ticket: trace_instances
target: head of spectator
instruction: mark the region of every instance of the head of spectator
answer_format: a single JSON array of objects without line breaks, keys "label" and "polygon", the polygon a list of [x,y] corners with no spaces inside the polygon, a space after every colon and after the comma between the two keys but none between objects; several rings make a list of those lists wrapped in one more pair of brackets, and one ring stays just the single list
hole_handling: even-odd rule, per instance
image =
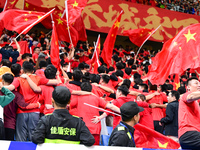
[{"label": "head of spectator", "polygon": [[83,74],[81,70],[77,69],[75,69],[72,74],[73,80],[76,81],[81,81],[82,80]]},{"label": "head of spectator", "polygon": [[55,109],[66,109],[66,105],[70,103],[71,94],[68,88],[63,86],[59,86],[55,87],[53,92],[52,93],[52,104]]},{"label": "head of spectator", "polygon": [[11,67],[12,63],[7,59],[2,59],[1,63],[0,63],[2,68],[2,66],[5,66],[9,68]]},{"label": "head of spectator", "polygon": [[46,61],[42,60],[39,62],[39,68],[41,69],[45,69],[47,66],[48,65]]},{"label": "head of spectator", "polygon": [[35,47],[34,49],[34,53],[39,54],[40,52],[40,48],[39,47]]},{"label": "head of spectator", "polygon": [[98,67],[98,72],[99,74],[104,73],[106,73],[106,68],[107,67],[102,66]]},{"label": "head of spectator", "polygon": [[47,66],[44,72],[46,78],[49,79],[55,79],[56,78],[57,68],[53,65],[51,64]]},{"label": "head of spectator", "polygon": [[84,63],[80,63],[78,66],[79,71],[80,70],[84,70],[84,66],[85,64]]},{"label": "head of spectator", "polygon": [[90,67],[89,65],[85,63],[84,65],[84,69],[87,73],[88,71],[89,73]]},{"label": "head of spectator", "polygon": [[82,78],[82,82],[90,82],[90,73],[89,72],[85,72],[85,73]]},{"label": "head of spectator", "polygon": [[118,87],[117,90],[116,95],[116,99],[118,99],[120,97],[125,97],[129,94],[129,90],[126,85],[122,85]]},{"label": "head of spectator", "polygon": [[84,91],[91,92],[92,90],[92,85],[88,82],[82,82],[82,83],[80,87],[82,91]]},{"label": "head of spectator", "polygon": [[180,97],[180,95],[178,91],[172,90],[173,91],[169,92],[168,97],[168,103],[170,103],[174,101],[178,101]]},{"label": "head of spectator", "polygon": [[132,72],[132,69],[130,68],[125,68],[125,73],[130,76]]},{"label": "head of spectator", "polygon": [[136,100],[139,101],[145,101],[146,103],[146,96],[142,94],[138,94],[140,95],[137,95]]},{"label": "head of spectator", "polygon": [[108,83],[110,79],[111,78],[107,75],[102,75],[100,80],[100,84],[104,83],[102,84],[108,84]]},{"label": "head of spectator", "polygon": [[139,121],[140,117],[139,112],[141,112],[145,109],[141,107],[139,107],[137,103],[132,101],[130,101],[128,102],[123,104],[120,108],[122,120],[124,122],[133,122],[133,125],[137,124]]},{"label": "head of spectator", "polygon": [[124,74],[125,73],[121,70],[117,70],[115,73],[116,76],[119,77],[123,78]]},{"label": "head of spectator", "polygon": [[19,77],[21,72],[21,65],[19,64],[12,64],[11,69],[11,70],[15,77]]},{"label": "head of spectator", "polygon": [[34,67],[32,63],[25,61],[24,61],[22,66],[23,72],[24,73],[28,73],[32,74],[34,70]]},{"label": "head of spectator", "polygon": [[30,60],[30,56],[29,53],[24,53],[22,56],[22,60],[25,61],[29,61]]},{"label": "head of spectator", "polygon": [[178,88],[178,92],[181,94],[182,94],[186,93],[186,89],[185,86],[182,86]]},{"label": "head of spectator", "polygon": [[123,65],[121,62],[118,62],[116,65],[117,70],[119,70],[123,69],[124,66]]},{"label": "head of spectator", "polygon": [[5,73],[2,77],[2,85],[4,86],[8,86],[9,85],[13,82],[14,78],[14,76],[13,75],[9,73]]},{"label": "head of spectator", "polygon": [[200,89],[200,84],[197,77],[192,77],[188,79],[187,82],[187,90],[191,92],[199,91]]},{"label": "head of spectator", "polygon": [[143,91],[144,92],[148,92],[148,85],[144,83],[140,83],[142,84],[139,84],[139,90]]},{"label": "head of spectator", "polygon": [[95,83],[99,84],[100,80],[100,76],[97,74],[90,74],[90,79],[91,83]]},{"label": "head of spectator", "polygon": [[126,85],[129,90],[131,83],[131,81],[129,79],[124,79],[122,85]]}]

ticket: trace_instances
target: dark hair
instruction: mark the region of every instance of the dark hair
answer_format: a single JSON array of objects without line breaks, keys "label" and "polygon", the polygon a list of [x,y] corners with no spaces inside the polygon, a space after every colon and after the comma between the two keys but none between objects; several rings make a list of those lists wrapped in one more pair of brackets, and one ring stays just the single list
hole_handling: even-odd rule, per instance
[{"label": "dark hair", "polygon": [[87,69],[91,68],[90,67],[88,64],[84,64],[84,68]]},{"label": "dark hair", "polygon": [[89,72],[85,72],[85,73],[82,78],[82,82],[90,82],[90,73]]},{"label": "dark hair", "polygon": [[90,77],[91,83],[98,83],[99,85],[100,77],[100,76],[96,74],[90,74]]},{"label": "dark hair", "polygon": [[148,85],[144,83],[142,83],[138,85],[144,88],[144,90],[148,90]]},{"label": "dark hair", "polygon": [[134,62],[134,61],[135,60],[131,59],[129,60],[128,61],[128,66],[132,66]]},{"label": "dark hair", "polygon": [[84,63],[80,63],[78,66],[78,69],[83,70],[84,70]]},{"label": "dark hair", "polygon": [[134,79],[135,84],[138,84],[136,85],[141,84],[143,83],[143,80],[139,78],[135,78],[137,79]]},{"label": "dark hair", "polygon": [[111,78],[107,75],[102,75],[102,78],[103,82],[108,83],[110,79]]},{"label": "dark hair", "polygon": [[157,88],[157,85],[150,85],[150,90],[155,90],[156,92]]},{"label": "dark hair", "polygon": [[126,85],[129,90],[131,83],[132,82],[128,79],[124,79],[123,84],[121,85]]},{"label": "dark hair", "polygon": [[82,79],[83,75],[82,71],[78,69],[75,69],[72,74],[74,81],[80,81]]},{"label": "dark hair", "polygon": [[47,62],[43,60],[42,59],[39,63],[39,68],[47,67]]},{"label": "dark hair", "polygon": [[125,68],[125,73],[128,75],[130,75],[132,71],[132,69],[130,68]]},{"label": "dark hair", "polygon": [[11,69],[11,70],[15,77],[18,77],[20,74],[21,69],[21,65],[19,64],[12,64]]},{"label": "dark hair", "polygon": [[194,77],[192,77],[188,79],[187,80],[186,84],[188,87],[189,82],[192,80],[197,80],[198,82],[198,78],[193,76]]},{"label": "dark hair", "polygon": [[109,71],[114,71],[114,67],[109,67]]},{"label": "dark hair", "polygon": [[118,87],[117,90],[120,90],[118,91],[122,92],[123,95],[127,96],[129,94],[129,90],[126,85],[122,85]]},{"label": "dark hair", "polygon": [[167,90],[173,90],[173,85],[171,84],[167,84]]},{"label": "dark hair", "polygon": [[138,69],[137,68],[137,66],[136,65],[132,65],[131,69],[132,68],[134,70]]},{"label": "dark hair", "polygon": [[178,88],[178,92],[181,94],[187,93],[186,92],[186,88],[183,86],[182,86]]},{"label": "dark hair", "polygon": [[139,73],[135,73],[134,75],[134,79],[139,78],[141,78],[141,75]]},{"label": "dark hair", "polygon": [[138,94],[140,95],[137,95],[138,98],[139,96],[141,100],[144,101],[146,100],[146,96],[142,94]]},{"label": "dark hair", "polygon": [[119,76],[123,78],[124,74],[125,73],[121,70],[118,70],[115,72],[116,76]]},{"label": "dark hair", "polygon": [[174,95],[177,101],[178,101],[180,97],[180,95],[178,91],[173,90],[170,92],[173,98]]},{"label": "dark hair", "polygon": [[22,60],[28,58],[26,57],[30,57],[29,53],[24,53],[22,56]]},{"label": "dark hair", "polygon": [[123,68],[123,64],[120,62],[116,64],[117,71],[118,70],[124,69]]},{"label": "dark hair", "polygon": [[10,68],[12,64],[8,59],[2,59],[1,64],[2,66],[6,66]]},{"label": "dark hair", "polygon": [[5,73],[2,77],[2,81],[3,80],[8,83],[11,84],[13,82],[14,78],[14,76],[13,75],[9,73]]},{"label": "dark hair", "polygon": [[86,91],[91,92],[92,90],[92,85],[88,82],[83,82],[80,87],[82,91]]},{"label": "dark hair", "polygon": [[22,67],[24,72],[27,73],[32,73],[34,70],[33,64],[27,61],[24,61]]},{"label": "dark hair", "polygon": [[105,73],[106,69],[104,66],[100,66],[99,68],[98,66],[98,72],[101,73]]},{"label": "dark hair", "polygon": [[54,65],[50,64],[46,67],[46,68],[44,72],[46,78],[49,79],[55,79],[56,77],[57,69]]}]

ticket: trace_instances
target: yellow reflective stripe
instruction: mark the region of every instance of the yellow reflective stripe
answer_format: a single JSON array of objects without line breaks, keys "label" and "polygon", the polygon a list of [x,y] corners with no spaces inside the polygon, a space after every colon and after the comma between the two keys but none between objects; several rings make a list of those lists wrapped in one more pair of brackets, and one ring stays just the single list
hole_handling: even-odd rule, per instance
[{"label": "yellow reflective stripe", "polygon": [[118,131],[125,130],[125,127],[121,126],[119,126],[118,129]]},{"label": "yellow reflective stripe", "polygon": [[132,138],[130,132],[127,132],[127,134],[130,140]]},{"label": "yellow reflective stripe", "polygon": [[80,144],[80,141],[73,141],[58,139],[48,139],[46,137],[44,143],[54,143],[67,144]]}]

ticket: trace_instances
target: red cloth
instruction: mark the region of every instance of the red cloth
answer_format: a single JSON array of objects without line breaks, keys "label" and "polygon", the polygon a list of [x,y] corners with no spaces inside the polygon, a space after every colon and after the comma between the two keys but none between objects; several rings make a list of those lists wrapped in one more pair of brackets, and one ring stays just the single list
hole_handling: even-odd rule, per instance
[{"label": "red cloth", "polygon": [[39,54],[35,53],[33,53],[32,56],[34,63],[36,63],[39,56]]},{"label": "red cloth", "polygon": [[82,11],[85,7],[87,4],[87,0],[67,0],[68,14],[68,20],[69,24],[71,24],[75,22],[78,17],[80,17]]},{"label": "red cloth", "polygon": [[152,148],[161,149],[165,148],[170,149],[178,149],[180,147],[179,143],[176,142],[170,138],[163,135],[157,132],[156,131],[149,128],[138,123],[134,126],[135,130],[134,134],[134,138],[136,146],[136,147],[141,148]]},{"label": "red cloth", "polygon": [[[26,103],[37,103],[39,98],[39,94],[34,92],[29,85],[29,84],[26,79],[19,77],[15,78],[14,79],[14,80],[12,84],[13,86],[14,84],[15,89],[19,88],[19,90],[18,90],[24,97]],[[34,75],[30,74],[32,75],[28,75],[31,79],[36,85],[43,85],[47,84],[49,80],[45,78],[41,78],[38,76]],[[38,108],[29,110],[23,109],[23,110],[19,108],[18,107],[17,113],[26,113],[35,112],[39,112],[39,109]]]},{"label": "red cloth", "polygon": [[[40,22],[51,14],[49,13],[47,13],[46,17],[43,18],[43,19],[39,20],[39,18],[46,14],[41,12],[34,12],[21,10],[12,9],[5,11],[1,13],[0,14],[0,20],[2,20],[5,28],[8,30],[15,31],[18,33],[21,33],[25,28],[26,30],[22,33],[25,34],[35,25]],[[30,24],[31,26],[28,28],[27,28]]]},{"label": "red cloth", "polygon": [[77,18],[73,26],[77,31],[79,36],[79,40],[82,41],[86,41],[87,40],[87,36],[85,27],[82,17],[81,16]]},{"label": "red cloth", "polygon": [[59,47],[58,38],[55,25],[53,25],[53,30],[51,44],[51,50],[50,55],[52,64],[59,70],[60,70],[60,60],[59,51]]},{"label": "red cloth", "polygon": [[128,36],[129,36],[130,41],[139,47],[140,47],[151,33],[153,30],[145,28],[141,28],[139,29],[127,30],[123,31],[123,35]]},{"label": "red cloth", "polygon": [[[161,92],[160,95],[157,95],[153,97],[153,98],[148,101],[149,104],[154,103],[159,104],[163,104],[163,102],[168,102],[167,97],[164,93]],[[162,117],[163,118],[165,116],[163,112],[163,109],[161,108],[152,108],[152,116],[154,121],[160,121]]]},{"label": "red cloth", "polygon": [[36,70],[35,74],[38,76],[42,77],[40,78],[45,78],[44,69],[40,69]]},{"label": "red cloth", "polygon": [[114,23],[109,32],[104,43],[103,49],[101,55],[101,56],[104,61],[108,66],[111,65],[111,61],[113,50],[114,45],[116,38],[119,27],[120,22],[122,13],[120,13],[120,14]]},{"label": "red cloth", "polygon": [[[148,77],[149,79],[152,84],[163,84],[170,74],[182,74],[186,69],[191,68],[196,68],[200,67],[200,56],[198,49],[200,45],[200,37],[198,36],[200,33],[200,24],[194,24],[189,26],[188,26],[180,31],[175,37],[167,41],[164,45],[161,51],[153,58],[152,59],[152,63],[149,67]],[[188,48],[190,51],[190,53],[188,53]]]},{"label": "red cloth", "polygon": [[[21,49],[20,54],[29,53],[30,53],[30,49],[28,47],[28,42],[26,41],[19,41],[18,43]],[[12,48],[17,48],[16,44],[14,43],[13,43],[10,45],[14,47]]]},{"label": "red cloth", "polygon": [[19,0],[13,0],[15,1],[11,0],[7,0],[7,4],[6,2],[7,6],[6,4],[4,11],[10,9],[14,9],[16,4]]},{"label": "red cloth", "polygon": [[185,132],[190,131],[196,131],[200,132],[200,112],[199,105],[197,101],[194,101],[190,103],[187,103],[187,99],[186,99],[189,94],[193,92],[186,92],[181,98],[179,102],[179,106],[178,119],[179,125],[178,136],[181,137]]},{"label": "red cloth", "polygon": [[104,92],[102,91],[103,90],[98,87],[92,84],[92,93],[93,93],[99,97],[102,97],[104,94]]}]

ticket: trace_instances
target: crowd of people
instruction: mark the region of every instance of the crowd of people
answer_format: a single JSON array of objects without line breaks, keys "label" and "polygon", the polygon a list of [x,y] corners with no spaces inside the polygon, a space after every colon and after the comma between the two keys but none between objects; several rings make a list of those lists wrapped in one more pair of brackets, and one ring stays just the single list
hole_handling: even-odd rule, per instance
[{"label": "crowd of people", "polygon": [[190,14],[199,15],[200,15],[200,4],[198,0],[125,0],[127,1],[141,4],[150,5],[154,7],[157,7],[173,11],[181,12]]},{"label": "crowd of people", "polygon": [[[181,148],[189,148],[198,149],[200,146],[199,138],[200,126],[199,128],[200,118],[199,105],[197,100],[200,98],[199,89],[199,73],[193,69],[186,70],[180,77],[180,86],[177,90],[177,83],[175,83],[175,75],[170,75],[164,84],[159,86],[151,84],[147,77],[148,67],[151,63],[151,58],[155,56],[156,52],[142,49],[135,61],[136,48],[132,48],[128,46],[116,45],[113,51],[112,62],[109,66],[105,64],[102,58],[100,57],[101,64],[98,68],[98,73],[94,73],[94,64],[87,63],[92,58],[94,51],[94,47],[87,42],[79,42],[75,48],[67,43],[60,43],[60,62],[61,66],[57,69],[51,62],[51,55],[50,51],[51,47],[50,35],[35,31],[29,35],[21,35],[17,40],[15,32],[4,30],[0,40],[1,66],[0,70],[1,90],[0,104],[4,110],[3,116],[1,122],[1,139],[21,141],[32,141],[37,144],[52,142],[61,143],[71,143],[76,144],[80,143],[88,146],[100,144],[101,120],[106,117],[106,125],[114,127],[109,141],[109,145],[114,146],[126,146],[135,147],[134,136],[134,125],[139,123],[169,137],[178,142],[180,139]],[[23,41],[27,41],[29,49],[33,50],[33,52],[21,54],[22,50],[19,43]],[[16,45],[16,49],[8,45],[12,40]],[[100,112],[96,107],[109,110],[105,112]]]}]

